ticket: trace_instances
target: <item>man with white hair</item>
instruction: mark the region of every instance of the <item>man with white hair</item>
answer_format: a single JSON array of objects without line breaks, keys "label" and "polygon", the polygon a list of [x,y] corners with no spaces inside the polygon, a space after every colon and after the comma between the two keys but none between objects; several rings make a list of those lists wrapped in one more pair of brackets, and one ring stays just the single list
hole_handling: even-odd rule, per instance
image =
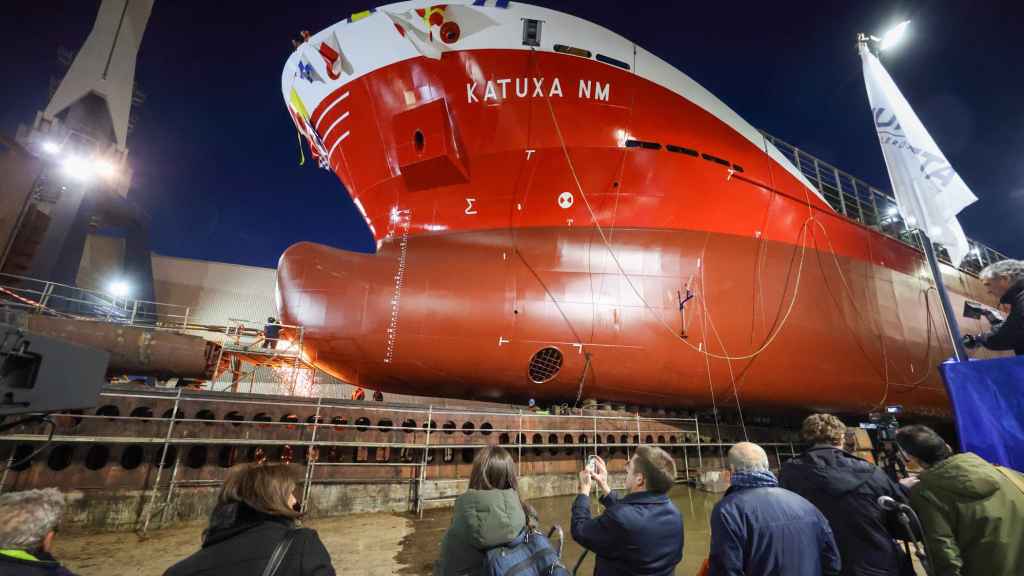
[{"label": "man with white hair", "polygon": [[728,453],[729,466],[732,473],[731,486],[722,499],[714,508],[711,517],[711,545],[708,576],[833,576],[840,574],[841,566],[839,554],[829,523],[817,508],[801,496],[779,487],[777,479],[770,470],[767,455],[760,446],[746,441],[733,446]]},{"label": "man with white hair", "polygon": [[0,574],[7,576],[75,576],[71,572],[62,567],[50,553],[56,530],[64,511],[64,498],[60,491],[54,488],[7,493],[0,496]]},{"label": "man with white hair", "polygon": [[1024,262],[1017,260],[1007,259],[989,265],[981,271],[980,277],[989,293],[998,299],[1001,304],[1010,305],[1010,312],[1006,319],[1001,321],[989,315],[992,331],[977,335],[964,335],[964,347],[973,348],[980,345],[992,350],[1013,350],[1018,355],[1024,355]]}]

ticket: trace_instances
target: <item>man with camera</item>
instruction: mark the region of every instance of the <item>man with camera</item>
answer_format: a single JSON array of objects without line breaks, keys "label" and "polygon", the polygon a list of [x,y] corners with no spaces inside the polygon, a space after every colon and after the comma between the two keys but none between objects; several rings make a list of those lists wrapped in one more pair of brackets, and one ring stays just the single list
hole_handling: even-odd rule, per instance
[{"label": "man with camera", "polygon": [[893,537],[905,537],[896,522],[876,505],[879,496],[887,496],[903,504],[907,499],[904,490],[878,467],[842,449],[847,427],[838,417],[828,414],[813,414],[804,420],[801,433],[804,440],[812,447],[783,465],[779,479],[780,486],[802,496],[816,506],[828,520],[840,553],[843,576],[882,575],[896,576],[912,572],[910,562]]},{"label": "man with camera", "polygon": [[1008,259],[991,264],[982,270],[980,276],[989,293],[999,299],[999,303],[1010,306],[1010,312],[1004,321],[990,311],[982,312],[992,324],[992,331],[977,335],[965,335],[963,339],[966,348],[975,348],[979,345],[992,350],[1012,350],[1018,355],[1024,355],[1024,262],[1016,260]]},{"label": "man with camera", "polygon": [[[651,446],[639,446],[627,464],[626,475],[626,495],[621,497],[612,492],[608,484],[608,474],[604,461],[596,456],[579,474],[579,494],[573,503],[571,533],[576,543],[597,554],[594,576],[628,575],[637,574],[671,576],[682,559],[683,547],[683,518],[667,495],[675,480],[676,468],[672,457],[662,449]],[[589,494],[594,481],[604,494],[600,501],[606,508],[603,514],[596,518],[591,518]]]}]

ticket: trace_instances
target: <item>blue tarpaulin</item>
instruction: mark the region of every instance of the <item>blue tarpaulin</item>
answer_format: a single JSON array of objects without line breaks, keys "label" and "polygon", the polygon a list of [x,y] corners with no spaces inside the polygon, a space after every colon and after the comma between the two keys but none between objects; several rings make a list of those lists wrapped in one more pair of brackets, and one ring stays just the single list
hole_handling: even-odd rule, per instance
[{"label": "blue tarpaulin", "polygon": [[1024,355],[1010,358],[1003,358],[965,362],[948,362],[940,365],[940,370],[953,406],[961,451],[974,452],[989,462],[1024,471]]}]

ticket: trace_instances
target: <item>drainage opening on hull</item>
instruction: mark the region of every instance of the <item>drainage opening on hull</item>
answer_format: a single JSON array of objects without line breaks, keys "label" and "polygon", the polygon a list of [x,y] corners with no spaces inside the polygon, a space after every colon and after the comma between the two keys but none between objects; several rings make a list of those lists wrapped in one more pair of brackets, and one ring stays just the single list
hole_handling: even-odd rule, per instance
[{"label": "drainage opening on hull", "polygon": [[529,376],[531,381],[536,384],[541,384],[552,380],[558,373],[562,367],[563,359],[563,355],[557,348],[551,347],[545,347],[534,354],[529,365]]}]

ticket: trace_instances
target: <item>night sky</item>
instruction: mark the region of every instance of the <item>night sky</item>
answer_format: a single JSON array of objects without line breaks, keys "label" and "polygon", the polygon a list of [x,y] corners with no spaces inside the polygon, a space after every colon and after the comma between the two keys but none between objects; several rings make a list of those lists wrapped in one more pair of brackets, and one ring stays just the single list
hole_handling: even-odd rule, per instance
[{"label": "night sky", "polygon": [[[980,201],[961,213],[965,233],[1014,257],[1024,257],[1024,76],[1021,71],[1024,43],[1019,25],[1024,9],[1009,2],[712,2],[684,3],[625,1],[560,2],[536,0],[537,4],[570,12],[620,33],[687,73],[754,125],[878,186],[889,187],[881,154],[873,129],[855,44],[856,32],[880,33],[901,19],[913,19],[906,42],[882,61],[944,153]],[[143,40],[135,79],[148,96],[128,140],[135,179],[131,195],[152,217],[153,249],[162,254],[274,267],[281,252],[294,241],[309,240],[355,250],[372,251],[370,234],[336,177],[311,165],[299,167],[296,134],[280,94],[281,69],[291,49],[290,38],[304,28],[315,32],[370,5],[368,1],[309,3],[197,2],[157,0]],[[29,123],[45,105],[50,77],[57,72],[57,46],[78,49],[92,27],[98,1],[4,2],[0,10],[0,43],[4,86],[0,93],[0,132],[12,137],[19,123]]]}]

